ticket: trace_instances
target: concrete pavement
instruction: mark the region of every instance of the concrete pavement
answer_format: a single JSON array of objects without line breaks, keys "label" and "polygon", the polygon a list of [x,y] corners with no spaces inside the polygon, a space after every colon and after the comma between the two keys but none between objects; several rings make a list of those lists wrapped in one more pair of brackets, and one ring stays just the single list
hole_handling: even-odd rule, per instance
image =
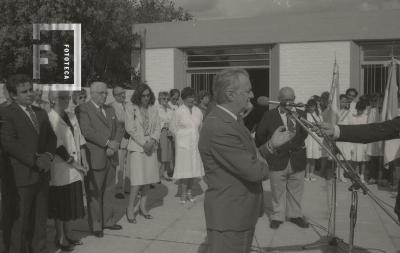
[{"label": "concrete pavement", "polygon": [[[124,215],[127,200],[113,200],[120,218],[119,224],[123,225],[123,230],[117,231],[105,230],[105,237],[100,239],[89,234],[86,220],[78,220],[73,227],[74,231],[83,241],[84,245],[76,247],[74,252],[81,253],[118,253],[122,252],[145,253],[204,253],[207,247],[203,207],[203,203],[205,184],[200,180],[195,189],[196,202],[180,205],[175,182],[164,183],[151,190],[149,199],[150,213],[154,216],[154,220],[146,220],[138,215],[138,224],[129,224]],[[328,222],[327,186],[324,179],[318,178],[317,182],[306,182],[303,204],[304,214],[313,225],[307,229],[302,229],[289,222],[282,224],[278,230],[270,230],[269,225],[268,213],[271,208],[269,181],[264,182],[266,215],[259,219],[253,243],[253,252],[347,252],[340,249],[346,246],[339,243],[340,248],[318,245],[319,242],[323,242]],[[352,252],[381,252],[396,253],[400,252],[400,228],[391,220],[366,196],[359,194],[358,217],[355,235],[355,244],[358,248]],[[350,193],[347,189],[350,183],[338,183],[336,231],[338,237],[348,241],[349,227],[349,219]],[[394,205],[394,194],[388,191],[380,190],[375,185],[370,187],[372,192],[390,204]],[[49,220],[48,237],[50,252],[55,252],[53,241],[54,237],[54,227]],[[315,246],[309,249],[303,249],[304,245]]]}]

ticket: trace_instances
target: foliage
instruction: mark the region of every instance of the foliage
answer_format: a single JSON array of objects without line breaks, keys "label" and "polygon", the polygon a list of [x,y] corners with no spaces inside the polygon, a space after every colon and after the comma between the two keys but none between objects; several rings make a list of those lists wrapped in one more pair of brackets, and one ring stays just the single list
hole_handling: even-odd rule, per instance
[{"label": "foliage", "polygon": [[22,71],[32,74],[32,23],[81,23],[82,33],[82,83],[84,84],[94,77],[101,78],[111,84],[120,83],[129,81],[131,71],[130,62],[130,54],[133,42],[132,25],[136,23],[145,23],[190,20],[192,16],[181,8],[177,8],[172,1],[167,0],[57,0],[1,0],[0,5],[1,12],[0,19],[0,79],[18,71]]}]

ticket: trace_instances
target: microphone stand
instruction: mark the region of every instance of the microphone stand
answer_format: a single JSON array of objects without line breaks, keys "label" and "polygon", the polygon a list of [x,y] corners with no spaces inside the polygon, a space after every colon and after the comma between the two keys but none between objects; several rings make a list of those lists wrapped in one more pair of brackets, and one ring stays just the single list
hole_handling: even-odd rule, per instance
[{"label": "microphone stand", "polygon": [[[336,145],[333,139],[326,135],[319,126],[299,117],[296,112],[294,112],[285,107],[281,107],[286,110],[288,117],[294,119],[328,154],[337,165],[344,170],[344,171],[351,180],[352,184],[348,189],[352,194],[351,198],[350,217],[350,228],[348,248],[348,252],[353,252],[354,246],[354,232],[357,219],[358,205],[358,191],[361,190],[364,195],[368,195],[396,224],[400,225],[396,218],[393,214],[388,211],[379,200],[368,188],[362,181],[352,166],[344,157],[344,156],[340,150]],[[328,230],[328,235],[331,239],[328,241],[328,245],[333,246],[337,246],[339,242],[343,240],[335,236],[335,228],[332,235]],[[317,129],[322,136],[327,145],[321,141],[314,131],[309,129]],[[336,202],[336,193],[335,191],[334,196]],[[308,246],[304,246],[303,249],[309,248]],[[336,185],[334,185],[334,189],[336,192]],[[336,212],[336,207],[334,207],[334,211]],[[342,162],[339,157],[343,159]],[[320,245],[316,245],[317,248]],[[334,184],[336,184],[335,180]]]}]

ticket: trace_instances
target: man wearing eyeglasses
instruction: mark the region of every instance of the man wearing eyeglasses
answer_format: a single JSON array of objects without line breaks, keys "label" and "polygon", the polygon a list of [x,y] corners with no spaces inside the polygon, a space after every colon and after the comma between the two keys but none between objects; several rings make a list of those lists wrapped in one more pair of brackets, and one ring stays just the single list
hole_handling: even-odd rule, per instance
[{"label": "man wearing eyeglasses", "polygon": [[[302,214],[301,202],[304,188],[304,173],[306,165],[306,157],[305,140],[307,136],[307,132],[300,126],[296,122],[291,113],[297,114],[300,117],[306,118],[305,112],[289,106],[278,107],[265,113],[256,131],[255,142],[259,146],[270,140],[272,135],[278,127],[284,126],[288,130],[295,133],[294,137],[287,143],[283,145],[275,152],[264,157],[270,166],[270,179],[272,195],[272,209],[270,228],[276,229],[284,222],[287,213],[289,221],[302,228],[308,228],[309,224],[304,218]],[[293,89],[289,87],[284,87],[279,90],[278,100],[281,102],[295,102],[295,94]]]},{"label": "man wearing eyeglasses", "polygon": [[[91,100],[78,106],[76,110],[82,133],[86,140],[89,153],[89,158],[90,168],[85,181],[85,186],[87,195],[88,211],[88,218],[89,226],[93,233],[97,237],[103,237],[103,229],[119,230],[123,228],[116,224],[116,217],[114,217],[113,207],[111,201],[115,182],[111,183],[111,179],[114,180],[114,170],[112,169],[116,164],[118,151],[123,135],[123,130],[119,123],[114,109],[110,106],[105,104],[108,95],[106,83],[96,81],[91,84],[90,89]],[[106,198],[109,201],[105,202]]]}]

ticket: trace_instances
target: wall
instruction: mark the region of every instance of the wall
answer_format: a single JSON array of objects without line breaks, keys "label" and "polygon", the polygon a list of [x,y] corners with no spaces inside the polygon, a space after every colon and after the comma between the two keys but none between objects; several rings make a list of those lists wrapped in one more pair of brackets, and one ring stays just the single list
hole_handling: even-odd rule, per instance
[{"label": "wall", "polygon": [[158,92],[163,91],[168,91],[174,87],[175,78],[174,77],[175,70],[174,67],[174,59],[178,49],[170,48],[164,49],[147,49],[145,52],[145,69],[146,67],[145,75],[145,79],[147,83],[152,89],[156,97],[158,96]]},{"label": "wall", "polygon": [[303,43],[282,43],[279,47],[279,72],[279,87],[289,86],[295,89],[297,102],[306,102],[314,94],[319,95],[325,91],[329,91],[331,86],[334,60],[336,54],[336,59],[339,66],[339,74],[340,92],[344,93],[349,86],[350,82],[350,52],[351,42],[346,41],[342,42],[325,42]]}]

